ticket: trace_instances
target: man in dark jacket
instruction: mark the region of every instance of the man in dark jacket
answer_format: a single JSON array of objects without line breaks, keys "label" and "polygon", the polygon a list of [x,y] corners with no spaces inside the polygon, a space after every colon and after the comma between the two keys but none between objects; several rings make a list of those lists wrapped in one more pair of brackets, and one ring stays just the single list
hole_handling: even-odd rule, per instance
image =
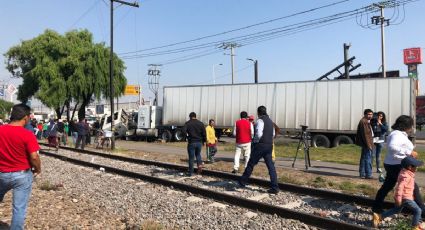
[{"label": "man in dark jacket", "polygon": [[88,127],[86,123],[84,118],[80,118],[78,123],[75,126],[76,130],[78,134],[77,141],[76,139],[76,144],[75,148],[78,148],[81,141],[81,149],[85,150],[84,149],[86,142],[86,137],[88,133]]},{"label": "man in dark jacket", "polygon": [[372,128],[370,122],[373,116],[373,111],[370,109],[364,109],[364,116],[359,122],[357,129],[356,140],[356,144],[361,147],[361,155],[359,167],[360,178],[372,179],[372,152],[374,144],[373,143],[373,135]]},{"label": "man in dark jacket", "polygon": [[188,142],[187,149],[189,157],[189,177],[193,174],[194,169],[193,168],[193,164],[194,158],[196,155],[197,165],[197,174],[201,173],[202,169],[202,163],[201,152],[203,145],[206,141],[206,132],[204,124],[200,121],[196,119],[196,113],[192,112],[189,115],[190,120],[186,122],[183,128],[183,133],[187,135],[187,140]]},{"label": "man in dark jacket", "polygon": [[276,170],[272,159],[273,139],[274,139],[275,131],[272,120],[268,116],[266,111],[266,107],[260,105],[257,110],[258,115],[258,119],[255,128],[255,133],[253,141],[254,145],[253,151],[243,174],[239,181],[239,185],[244,188],[255,166],[263,157],[269,172],[271,183],[271,188],[266,192],[276,194],[279,192],[279,189]]}]

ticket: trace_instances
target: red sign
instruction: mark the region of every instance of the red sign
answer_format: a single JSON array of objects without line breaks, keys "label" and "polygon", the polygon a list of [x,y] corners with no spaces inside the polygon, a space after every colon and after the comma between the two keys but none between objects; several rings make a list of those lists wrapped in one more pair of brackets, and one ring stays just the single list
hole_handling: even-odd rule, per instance
[{"label": "red sign", "polygon": [[403,50],[404,56],[404,64],[408,65],[413,64],[422,64],[422,55],[421,48],[409,48]]}]

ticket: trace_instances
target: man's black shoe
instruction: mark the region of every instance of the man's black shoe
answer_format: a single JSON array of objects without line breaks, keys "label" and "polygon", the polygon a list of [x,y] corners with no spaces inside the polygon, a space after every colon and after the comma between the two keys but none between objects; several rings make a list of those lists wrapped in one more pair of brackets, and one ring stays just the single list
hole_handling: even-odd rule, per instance
[{"label": "man's black shoe", "polygon": [[274,189],[271,189],[267,190],[268,193],[273,194],[278,194],[279,192],[279,190]]},{"label": "man's black shoe", "polygon": [[244,188],[247,186],[240,181],[237,181],[237,185],[238,183],[239,187]]}]

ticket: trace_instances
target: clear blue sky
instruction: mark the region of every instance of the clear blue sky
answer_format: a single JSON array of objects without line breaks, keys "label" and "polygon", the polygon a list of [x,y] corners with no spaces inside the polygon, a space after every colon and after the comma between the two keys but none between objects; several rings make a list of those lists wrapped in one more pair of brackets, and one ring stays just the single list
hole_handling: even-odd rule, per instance
[{"label": "clear blue sky", "polygon": [[[114,51],[119,54],[182,42],[239,28],[282,17],[340,1],[341,0],[302,0],[296,1],[266,0],[139,0],[140,8],[115,5],[115,24]],[[259,82],[314,80],[343,61],[343,43],[351,43],[350,56],[356,56],[355,64],[363,64],[355,73],[378,72],[381,64],[380,37],[380,29],[365,29],[358,25],[355,16],[343,21],[297,33],[291,35],[277,34],[277,38],[248,45],[244,45],[235,49],[236,83],[253,82],[253,64],[245,58],[257,59],[259,63]],[[16,0],[2,2],[0,9],[0,52],[4,54],[10,47],[18,44],[23,40],[31,39],[48,29],[52,29],[60,33],[64,33],[72,29],[86,28],[93,33],[96,42],[104,42],[109,45],[109,0]],[[385,9],[385,17],[394,19],[389,23],[401,23],[386,27],[386,46],[387,70],[400,70],[403,76],[407,75],[407,68],[403,63],[402,49],[412,47],[425,47],[425,1],[419,0],[396,9]],[[222,66],[216,66],[216,83],[231,83],[230,61],[229,51],[216,50],[215,54],[162,66],[161,86],[166,85],[212,84],[212,69],[214,64],[222,63]],[[165,51],[175,49],[187,50],[191,46],[220,41],[240,36],[257,34],[262,31],[279,28],[360,8],[379,1],[363,0],[350,0],[339,4],[296,16],[201,40],[144,52],[144,53]],[[214,50],[214,45],[207,48],[173,54],[124,60],[127,67],[125,74],[129,84],[143,84],[145,98],[152,96],[147,86],[147,63],[165,63],[170,60],[205,51]],[[19,84],[18,80],[9,80],[10,75],[5,68],[3,55],[0,58],[0,79]],[[378,13],[361,15],[364,23]],[[419,66],[420,80],[425,72],[424,66]],[[425,90],[425,80],[421,81],[422,94]]]}]

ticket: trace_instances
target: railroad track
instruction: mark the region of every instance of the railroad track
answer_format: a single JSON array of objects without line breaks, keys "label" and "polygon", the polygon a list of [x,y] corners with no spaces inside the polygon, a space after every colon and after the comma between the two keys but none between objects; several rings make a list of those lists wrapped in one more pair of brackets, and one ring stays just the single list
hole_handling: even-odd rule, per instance
[{"label": "railroad track", "polygon": [[[284,191],[327,199],[351,203],[355,203],[359,205],[371,207],[373,204],[374,200],[368,197],[352,195],[320,189],[302,186],[286,183],[279,183],[279,188]],[[61,149],[102,157],[131,163],[147,165],[151,165],[159,167],[177,170],[186,172],[189,168],[186,166],[154,161],[121,156],[94,151],[77,149],[69,147],[61,147]],[[230,173],[219,171],[203,169],[201,174],[208,176],[231,180],[239,180],[240,176]],[[270,183],[268,180],[252,177],[248,180],[253,184],[264,187],[269,187]],[[384,208],[390,208],[394,207],[394,203],[385,201]],[[40,142],[40,145],[48,146],[48,145]]]},{"label": "railroad track", "polygon": [[[139,179],[162,185],[168,186],[219,201],[254,210],[269,214],[275,214],[281,217],[298,220],[304,223],[321,228],[332,229],[367,229],[365,227],[323,217],[307,213],[295,211],[290,209],[232,195],[225,193],[186,184],[171,180],[125,170],[109,166],[76,159],[62,155],[42,150],[41,153],[53,157],[76,164],[97,169],[102,168],[107,172],[108,172],[132,178]],[[63,148],[71,151],[89,154],[132,163],[141,164],[142,160],[144,165],[154,165],[158,167],[171,168],[179,171],[182,170],[187,170],[187,167],[176,165],[123,157],[91,151],[85,150],[84,151],[71,148]],[[208,174],[214,177],[221,177],[223,172],[218,172],[206,169],[204,175]],[[224,173],[226,175],[233,181],[239,177],[232,174]],[[258,184],[264,183],[268,185],[267,181],[256,179]],[[316,197],[316,194],[310,194],[316,189],[312,189],[309,193],[302,193]],[[353,203],[353,197],[348,202]],[[285,190],[285,185],[280,187]],[[305,189],[309,189],[311,188],[299,187]],[[335,200],[334,196],[331,200]]]}]

